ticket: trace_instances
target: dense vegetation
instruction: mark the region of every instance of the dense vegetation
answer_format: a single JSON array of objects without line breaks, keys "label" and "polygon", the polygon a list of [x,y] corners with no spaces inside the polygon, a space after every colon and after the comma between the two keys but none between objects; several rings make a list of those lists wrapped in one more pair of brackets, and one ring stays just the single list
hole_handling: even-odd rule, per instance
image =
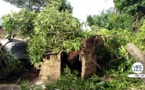
[{"label": "dense vegetation", "polygon": [[123,29],[121,30],[127,29],[131,31],[138,31],[139,29],[142,25],[144,20],[144,16],[141,17],[137,15],[131,15],[127,13],[120,13],[116,14],[114,11],[115,9],[113,8],[108,9],[110,10],[103,11],[99,14],[101,15],[92,15],[94,16],[89,15],[87,18],[88,25],[94,29],[94,26],[97,26],[99,28],[105,28],[110,30],[115,29]]},{"label": "dense vegetation", "polygon": [[92,30],[94,26],[98,26],[98,28],[105,28],[110,30],[115,29],[121,29],[119,28],[124,29],[129,29],[131,30],[136,26],[132,25],[135,20],[133,17],[134,16],[131,16],[125,13],[121,14],[117,14],[117,16],[114,12],[114,8],[110,8],[110,9],[106,11],[103,11],[99,14],[101,15],[96,15],[92,16],[90,15],[87,17],[88,25],[92,27]]},{"label": "dense vegetation", "polygon": [[[49,4],[40,12],[31,11],[24,9],[18,13],[14,13],[11,15],[7,15],[3,17],[4,21],[4,29],[9,31],[14,30],[19,31],[21,35],[26,37],[30,37],[28,45],[28,49],[30,60],[32,64],[37,65],[41,60],[43,55],[46,50],[51,50],[54,52],[58,52],[63,50],[65,51],[69,51],[72,49],[78,49],[80,44],[82,40],[90,36],[95,35],[97,36],[101,34],[103,42],[97,46],[98,64],[103,68],[97,70],[96,75],[95,75],[88,79],[81,79],[76,77],[72,75],[67,72],[63,75],[61,79],[51,84],[47,85],[47,88],[50,89],[58,88],[63,90],[64,89],[92,89],[107,90],[105,89],[112,90],[117,90],[134,89],[132,88],[139,89],[145,89],[144,83],[137,79],[128,78],[128,74],[133,73],[131,69],[132,64],[136,61],[126,52],[125,46],[126,44],[131,42],[138,46],[140,50],[145,50],[145,35],[144,37],[145,30],[145,26],[144,15],[138,19],[136,15],[134,16],[127,12],[121,13],[121,11],[116,15],[111,8],[108,12],[103,12],[99,15],[92,16],[88,16],[87,20],[92,29],[92,31],[82,30],[82,26],[78,19],[72,16],[72,14],[67,10],[60,11],[59,8],[62,5],[58,2],[52,2]],[[143,0],[138,2],[144,2]],[[116,4],[120,2],[115,2]],[[131,0],[134,1],[136,0]]]},{"label": "dense vegetation", "polygon": [[141,16],[145,14],[145,1],[143,0],[127,0],[129,1],[123,0],[114,0],[115,6],[118,12],[119,11],[121,13],[127,13],[131,15],[137,15],[141,17]]},{"label": "dense vegetation", "polygon": [[22,67],[20,65],[20,61],[15,59],[13,56],[13,55],[10,54],[3,51],[0,51],[0,71],[1,71],[0,75],[0,79],[7,78],[7,76],[10,76],[10,74],[13,74],[11,73],[15,74],[19,72]]}]

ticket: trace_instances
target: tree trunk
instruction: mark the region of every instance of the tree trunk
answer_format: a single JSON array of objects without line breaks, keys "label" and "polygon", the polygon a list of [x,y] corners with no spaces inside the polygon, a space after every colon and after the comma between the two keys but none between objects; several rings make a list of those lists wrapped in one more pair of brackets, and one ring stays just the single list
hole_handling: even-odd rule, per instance
[{"label": "tree trunk", "polygon": [[[137,47],[132,43],[128,43],[126,46],[126,50],[131,54],[136,61],[142,63],[143,65],[143,70],[142,74],[145,74],[145,53],[139,50],[138,47]],[[145,82],[145,78],[140,79],[143,80],[144,84]]]}]

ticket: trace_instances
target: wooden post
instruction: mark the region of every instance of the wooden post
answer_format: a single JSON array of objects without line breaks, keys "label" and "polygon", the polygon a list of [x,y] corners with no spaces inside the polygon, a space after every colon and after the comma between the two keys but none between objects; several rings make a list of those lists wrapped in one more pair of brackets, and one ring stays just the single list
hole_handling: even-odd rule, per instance
[{"label": "wooden post", "polygon": [[[126,46],[126,50],[131,54],[136,61],[142,63],[144,68],[143,69],[142,75],[143,74],[145,74],[145,54],[141,51],[137,48],[139,47],[137,47],[132,43],[128,43]],[[145,78],[141,79],[144,81],[142,82],[145,82]]]}]

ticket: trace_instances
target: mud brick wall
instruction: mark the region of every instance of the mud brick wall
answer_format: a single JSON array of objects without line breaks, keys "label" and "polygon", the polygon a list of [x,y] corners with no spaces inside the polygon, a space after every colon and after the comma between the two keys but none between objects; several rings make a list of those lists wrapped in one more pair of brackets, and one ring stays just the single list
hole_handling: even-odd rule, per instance
[{"label": "mud brick wall", "polygon": [[96,62],[96,58],[95,57],[94,62],[91,60],[93,60],[91,56],[90,58],[88,54],[85,58],[83,55],[82,60],[82,69],[81,78],[86,78],[90,77],[96,73],[97,66],[96,63],[93,63]]},{"label": "mud brick wall", "polygon": [[60,59],[56,56],[58,55],[53,54],[55,55],[50,55],[50,59],[46,59],[46,58],[43,59],[43,63],[42,63],[40,72],[39,77],[41,80],[44,80],[49,82],[59,79],[61,74],[61,64]]},{"label": "mud brick wall", "polygon": [[[50,57],[50,59],[46,59],[46,58],[43,59],[43,63],[41,65],[41,69],[39,75],[39,79],[42,80],[49,82],[53,82],[52,81],[60,79],[61,73],[61,66],[60,55],[58,54],[59,55],[53,54],[51,54]],[[92,59],[92,55],[88,55],[84,56],[82,54],[82,67],[81,78],[88,78],[95,74],[96,72],[97,67],[96,63],[93,62],[96,62],[96,55],[94,59]],[[93,60],[95,61],[92,61]]]}]

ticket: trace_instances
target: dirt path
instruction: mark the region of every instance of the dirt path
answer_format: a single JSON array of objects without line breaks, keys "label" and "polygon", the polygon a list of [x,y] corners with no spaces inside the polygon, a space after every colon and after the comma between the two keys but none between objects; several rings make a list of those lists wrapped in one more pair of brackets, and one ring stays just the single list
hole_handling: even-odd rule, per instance
[{"label": "dirt path", "polygon": [[34,68],[29,68],[31,69],[27,69],[27,71],[22,71],[24,72],[17,74],[19,75],[11,75],[6,78],[1,78],[0,80],[0,84],[19,84],[21,81],[26,80],[24,81],[29,81],[31,83],[35,82],[35,79],[37,79],[39,75],[39,70],[37,70]]}]

